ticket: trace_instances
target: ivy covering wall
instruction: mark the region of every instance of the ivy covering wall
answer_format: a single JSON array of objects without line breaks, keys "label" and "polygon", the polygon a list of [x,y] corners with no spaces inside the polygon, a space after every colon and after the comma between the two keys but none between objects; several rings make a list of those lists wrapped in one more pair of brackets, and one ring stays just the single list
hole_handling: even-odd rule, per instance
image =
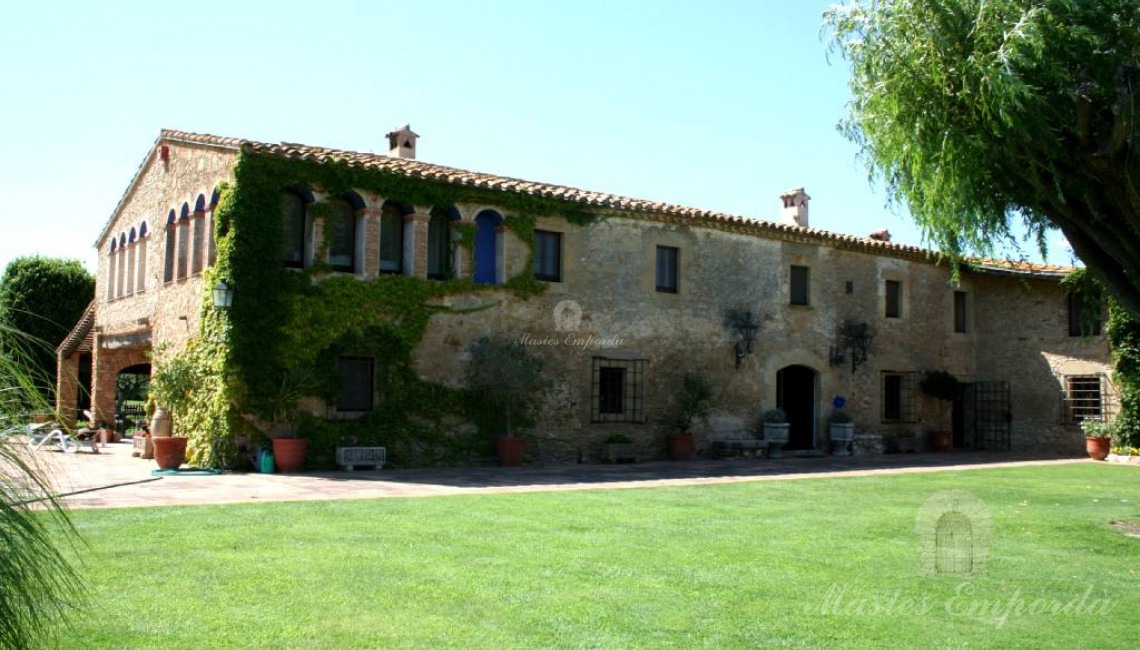
[{"label": "ivy covering wall", "polygon": [[[302,412],[297,432],[309,440],[310,466],[330,466],[337,444],[387,445],[390,462],[397,465],[457,464],[482,452],[489,436],[456,434],[485,423],[473,395],[423,381],[409,368],[410,358],[434,314],[453,310],[441,305],[441,297],[462,293],[505,290],[524,300],[545,289],[532,275],[535,216],[560,216],[575,224],[588,224],[596,217],[575,204],[522,194],[461,187],[338,163],[317,163],[242,153],[234,169],[234,184],[223,186],[215,217],[218,246],[218,263],[207,273],[206,288],[224,277],[235,292],[232,307],[224,312],[214,308],[209,295],[203,296],[199,335],[181,352],[158,356],[156,378],[176,367],[188,381],[170,405],[179,429],[191,437],[188,461],[205,467],[234,467],[242,464],[239,442],[251,449],[266,442],[265,435],[280,409],[283,388],[303,376],[313,397],[335,404],[340,384],[335,367],[339,355],[374,357],[377,407],[362,419],[339,421]],[[492,205],[504,214],[504,226],[531,249],[531,257],[522,272],[498,286],[478,285],[466,278],[431,280],[389,275],[366,281],[333,273],[321,262],[303,271],[286,269],[280,260],[283,247],[281,191],[291,187],[305,187],[331,197],[351,191],[374,194],[409,205],[443,207],[465,202]],[[475,224],[455,223],[456,246],[473,253]],[[319,216],[323,208],[319,201],[310,214]]]}]

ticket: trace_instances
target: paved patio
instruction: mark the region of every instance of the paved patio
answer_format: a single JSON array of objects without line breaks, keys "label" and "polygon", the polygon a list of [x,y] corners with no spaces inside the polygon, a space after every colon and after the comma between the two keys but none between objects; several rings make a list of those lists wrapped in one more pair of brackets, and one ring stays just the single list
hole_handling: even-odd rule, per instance
[{"label": "paved patio", "polygon": [[225,473],[211,476],[153,476],[154,462],[133,457],[130,443],[108,444],[101,453],[40,451],[35,456],[55,479],[57,488],[72,508],[157,506],[398,497],[417,497],[504,492],[634,488],[893,473],[940,471],[1085,462],[1093,462],[1086,459],[1034,459],[1012,453],[962,452],[939,454],[901,454],[869,457],[706,460],[676,463],[656,462],[622,465],[581,465],[511,468],[472,468],[335,472],[309,472],[298,474]]}]

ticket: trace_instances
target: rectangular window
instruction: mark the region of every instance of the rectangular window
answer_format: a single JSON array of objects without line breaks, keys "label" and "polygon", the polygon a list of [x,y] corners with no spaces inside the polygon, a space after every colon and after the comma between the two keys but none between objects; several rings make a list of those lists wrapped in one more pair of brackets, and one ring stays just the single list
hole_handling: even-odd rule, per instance
[{"label": "rectangular window", "polygon": [[645,421],[643,405],[643,378],[645,359],[615,359],[596,357],[593,360],[592,421],[597,422],[625,422],[640,423]]},{"label": "rectangular window", "polygon": [[1100,305],[1089,305],[1081,294],[1071,293],[1068,296],[1068,310],[1069,336],[1074,337],[1100,335],[1102,327]]},{"label": "rectangular window", "polygon": [[657,292],[678,293],[679,287],[679,274],[678,270],[679,256],[679,249],[675,247],[657,246],[656,251],[655,284]]},{"label": "rectangular window", "polygon": [[809,287],[810,271],[809,267],[799,266],[791,265],[790,284],[790,304],[806,306],[810,304],[810,294]]},{"label": "rectangular window", "polygon": [[203,265],[203,251],[205,236],[205,216],[199,213],[194,216],[192,223],[191,266],[190,274],[197,274],[201,273]]},{"label": "rectangular window", "polygon": [[534,273],[536,279],[549,282],[561,282],[561,257],[562,233],[535,230]]},{"label": "rectangular window", "polygon": [[341,412],[358,412],[371,411],[373,407],[374,383],[374,360],[370,357],[340,357],[337,361],[337,370],[341,380],[341,388],[340,397],[337,403],[337,410]]},{"label": "rectangular window", "polygon": [[916,422],[915,393],[918,372],[883,372],[881,376],[881,418],[883,422]]},{"label": "rectangular window", "polygon": [[402,274],[403,268],[404,228],[405,220],[403,214],[397,209],[386,203],[380,219],[380,249],[379,272],[390,274]]},{"label": "rectangular window", "polygon": [[1092,374],[1090,375],[1070,375],[1064,377],[1065,391],[1063,395],[1062,422],[1069,424],[1078,424],[1085,420],[1108,420],[1116,412],[1111,403],[1111,394],[1108,389],[1107,376],[1102,374]]},{"label": "rectangular window", "polygon": [[886,292],[886,301],[885,316],[888,318],[902,318],[902,283],[898,281],[887,280],[885,288]]},{"label": "rectangular window", "polygon": [[964,333],[968,332],[967,311],[967,293],[962,291],[954,291],[953,302],[954,333]]}]

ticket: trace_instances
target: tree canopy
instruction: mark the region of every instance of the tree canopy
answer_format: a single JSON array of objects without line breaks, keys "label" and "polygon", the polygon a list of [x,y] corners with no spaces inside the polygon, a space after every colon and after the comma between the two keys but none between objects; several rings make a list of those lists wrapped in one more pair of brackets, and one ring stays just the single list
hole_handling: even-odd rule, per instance
[{"label": "tree canopy", "polygon": [[0,325],[25,334],[29,340],[41,341],[39,345],[29,346],[29,366],[25,372],[46,384],[45,390],[54,387],[56,364],[54,349],[66,336],[82,315],[94,296],[95,280],[79,261],[40,257],[19,257],[8,264],[0,281]]},{"label": "tree canopy", "polygon": [[824,17],[834,48],[850,63],[853,98],[841,130],[858,145],[873,178],[885,182],[891,201],[906,205],[931,243],[956,260],[970,254],[991,255],[999,243],[1015,241],[1019,226],[1026,227],[1043,251],[1046,231],[1058,228],[1087,267],[1133,315],[1140,316],[1140,152],[1134,131],[1137,87],[1140,82],[1140,3],[1135,0],[873,0],[829,8]]}]

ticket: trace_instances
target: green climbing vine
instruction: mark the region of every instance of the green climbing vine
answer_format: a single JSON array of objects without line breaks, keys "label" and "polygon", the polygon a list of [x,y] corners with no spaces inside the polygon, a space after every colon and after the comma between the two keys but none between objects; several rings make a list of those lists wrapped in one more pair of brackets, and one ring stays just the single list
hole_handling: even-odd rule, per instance
[{"label": "green climbing vine", "polygon": [[[190,437],[189,462],[208,467],[233,467],[241,463],[239,441],[252,448],[264,443],[262,431],[271,423],[281,380],[300,369],[313,372],[315,396],[334,404],[340,388],[335,365],[340,356],[368,356],[374,358],[378,407],[364,418],[338,421],[302,413],[297,432],[310,441],[310,462],[318,466],[331,466],[335,447],[341,444],[385,444],[391,463],[409,465],[456,464],[482,451],[487,439],[473,434],[481,416],[472,397],[462,390],[425,382],[411,369],[411,356],[434,314],[457,311],[444,305],[446,296],[488,292],[488,301],[471,309],[494,308],[499,302],[489,292],[505,289],[524,300],[546,289],[533,275],[535,216],[562,216],[572,223],[586,225],[598,217],[571,203],[516,192],[483,190],[337,163],[299,161],[242,152],[234,169],[234,182],[223,186],[215,217],[219,260],[206,276],[206,288],[224,277],[236,294],[230,310],[213,308],[208,289],[203,295],[199,335],[182,350],[157,361],[159,375],[164,367],[189,371],[196,387],[173,407],[176,426]],[[459,202],[493,205],[506,214],[503,225],[531,250],[523,271],[499,286],[478,285],[464,277],[439,281],[392,275],[369,280],[334,274],[325,262],[303,270],[287,269],[280,262],[282,246],[281,190],[290,187],[307,187],[333,197],[349,191],[383,196],[413,206],[449,206]],[[467,259],[474,259],[476,225],[456,222],[454,242]],[[313,203],[309,214],[316,219],[330,210],[328,202]]]}]

